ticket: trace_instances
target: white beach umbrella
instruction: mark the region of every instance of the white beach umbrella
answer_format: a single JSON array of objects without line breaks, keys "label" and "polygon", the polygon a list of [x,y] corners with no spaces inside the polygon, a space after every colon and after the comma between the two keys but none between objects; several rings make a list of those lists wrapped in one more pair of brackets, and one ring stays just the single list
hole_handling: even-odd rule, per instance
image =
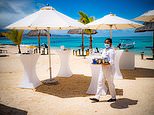
[{"label": "white beach umbrella", "polygon": [[57,11],[53,8],[49,6],[47,6],[40,9],[40,10],[32,14],[27,16],[20,20],[12,24],[7,26],[6,28],[9,29],[19,29],[36,30],[44,29],[53,30],[66,30],[71,29],[82,28],[83,26],[83,24]]},{"label": "white beach umbrella", "polygon": [[[47,6],[40,9],[40,10],[32,14],[27,16],[20,20],[12,24],[7,26],[6,29],[17,29],[38,30],[42,30],[44,29],[49,31],[50,30],[63,30],[76,29],[80,29],[84,27],[84,25],[76,20],[73,19],[57,11],[53,8],[49,6]],[[51,59],[50,48],[50,34],[48,34],[48,48],[49,62],[50,76],[50,80],[46,80],[52,83],[52,80],[54,83],[54,80],[52,78]]]},{"label": "white beach umbrella", "polygon": [[140,27],[143,25],[123,18],[117,16],[113,14],[109,14],[105,16],[86,25],[86,28],[91,29],[99,29],[110,30],[110,38],[112,38],[112,30],[114,29],[118,30],[121,29],[136,28]]},{"label": "white beach umbrella", "polygon": [[135,18],[135,20],[147,22],[154,22],[154,10],[151,10],[147,12],[138,17]]}]

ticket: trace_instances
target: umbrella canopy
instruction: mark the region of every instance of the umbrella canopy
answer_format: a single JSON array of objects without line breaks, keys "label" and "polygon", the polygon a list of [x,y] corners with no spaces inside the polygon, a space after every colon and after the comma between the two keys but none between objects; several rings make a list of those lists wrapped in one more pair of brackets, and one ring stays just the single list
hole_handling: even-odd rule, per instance
[{"label": "umbrella canopy", "polygon": [[[31,30],[26,34],[29,36],[40,36],[38,35],[43,36],[47,36],[48,35],[48,31],[46,30]],[[51,35],[50,34],[50,36],[51,36]]]},{"label": "umbrella canopy", "polygon": [[112,29],[117,29],[115,30],[121,29],[136,28],[140,27],[143,25],[123,18],[117,16],[113,14],[109,14],[105,16],[86,25],[87,28],[92,29],[99,29],[110,30],[110,36],[112,39]]},{"label": "umbrella canopy", "polygon": [[[38,43],[39,49],[39,53],[41,53],[40,42],[40,36],[47,36],[48,35],[48,31],[46,30],[31,30],[26,34],[29,36],[38,36]],[[51,34],[50,35],[51,37]]]},{"label": "umbrella canopy", "polygon": [[8,29],[22,29],[33,30],[37,30],[41,29],[41,30],[45,29],[52,30],[66,30],[70,29],[83,28],[84,26],[84,25],[76,20],[73,19],[57,11],[53,8],[51,6],[47,6],[40,9],[40,10],[14,23],[6,27]]},{"label": "umbrella canopy", "polygon": [[53,8],[51,6],[47,6],[40,9],[40,10],[28,16],[27,16],[20,20],[12,24],[7,26],[6,28],[9,29],[19,29],[36,30],[44,30],[42,29],[48,30],[48,36],[47,34],[48,40],[48,48],[49,62],[50,78],[50,79],[46,81],[50,83],[55,82],[52,78],[51,60],[50,47],[50,37],[49,30],[62,30],[75,29],[79,29],[84,27],[84,25],[76,20],[73,19],[57,11]]},{"label": "umbrella canopy", "polygon": [[147,22],[154,22],[154,10],[151,10],[147,12],[136,18],[135,19],[135,20]]},{"label": "umbrella canopy", "polygon": [[135,31],[136,32],[143,32],[150,31],[154,31],[154,22],[144,22],[144,26],[142,27],[137,28]]},{"label": "umbrella canopy", "polygon": [[97,20],[88,24],[87,23],[87,27],[89,27],[91,29],[103,29],[108,30],[106,29],[110,30],[112,25],[112,29],[123,29],[132,28],[136,28],[142,26],[141,24],[125,19],[117,16],[113,14],[110,14],[105,16],[104,17]]}]

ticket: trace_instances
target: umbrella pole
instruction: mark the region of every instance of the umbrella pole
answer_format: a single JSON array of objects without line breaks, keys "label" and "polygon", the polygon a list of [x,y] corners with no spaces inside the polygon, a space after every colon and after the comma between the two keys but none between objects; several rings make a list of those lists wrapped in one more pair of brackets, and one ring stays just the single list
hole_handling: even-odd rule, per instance
[{"label": "umbrella pole", "polygon": [[84,34],[82,29],[82,57],[84,54]]},{"label": "umbrella pole", "polygon": [[40,33],[38,36],[38,41],[39,49],[39,53],[41,53],[40,48]]},{"label": "umbrella pole", "polygon": [[112,40],[112,25],[110,25],[110,37]]},{"label": "umbrella pole", "polygon": [[49,63],[49,69],[50,75],[50,79],[44,80],[44,83],[49,84],[57,84],[58,82],[58,81],[52,78],[52,71],[51,62],[51,58],[50,45],[50,38],[49,27],[48,29],[48,35],[47,33],[48,41],[48,49]]},{"label": "umbrella pole", "polygon": [[48,36],[47,34],[48,38],[48,49],[49,61],[49,66],[50,76],[50,80],[52,80],[52,73],[51,62],[51,58],[50,45],[50,39],[49,30],[48,32]]}]

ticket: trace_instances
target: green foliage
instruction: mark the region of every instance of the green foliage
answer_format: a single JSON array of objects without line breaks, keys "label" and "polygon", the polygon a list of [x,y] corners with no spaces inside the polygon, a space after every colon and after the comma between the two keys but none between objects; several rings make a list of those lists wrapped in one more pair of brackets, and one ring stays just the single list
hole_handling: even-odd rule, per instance
[{"label": "green foliage", "polygon": [[11,30],[2,34],[3,35],[9,39],[14,43],[17,45],[20,45],[22,41],[22,37],[24,30]]},{"label": "green foliage", "polygon": [[[94,21],[94,17],[87,17],[89,16],[85,13],[81,11],[79,11],[80,18],[79,21],[84,24],[87,24]],[[92,33],[92,29],[86,29],[84,30],[86,34],[91,35]]]},{"label": "green foliage", "polygon": [[[87,17],[89,16],[85,13],[81,11],[79,11],[80,18],[79,21],[84,24],[87,24],[94,21],[94,17]],[[84,32],[89,35],[90,35],[90,49],[92,49],[92,35],[91,37],[92,33],[92,29],[85,29]]]},{"label": "green foliage", "polygon": [[14,44],[18,45],[19,53],[21,53],[20,47],[21,41],[22,43],[22,38],[24,30],[10,30],[10,31],[2,33],[2,35],[6,37],[11,40]]},{"label": "green foliage", "polygon": [[84,24],[86,24],[90,22],[88,16],[88,15],[81,11],[79,11],[80,18],[79,21]]}]

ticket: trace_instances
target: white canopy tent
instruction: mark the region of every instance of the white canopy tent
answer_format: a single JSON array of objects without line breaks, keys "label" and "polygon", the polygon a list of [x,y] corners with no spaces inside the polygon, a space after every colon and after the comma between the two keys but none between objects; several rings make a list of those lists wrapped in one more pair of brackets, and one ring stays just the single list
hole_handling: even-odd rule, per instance
[{"label": "white canopy tent", "polygon": [[[20,20],[14,23],[7,26],[6,29],[16,29],[33,30],[44,30],[42,29],[48,30],[48,34],[50,29],[51,30],[63,30],[76,29],[80,29],[84,27],[84,25],[76,20],[73,19],[57,11],[53,8],[51,6],[47,6],[40,9],[40,10],[32,14],[27,16]],[[50,78],[49,80],[45,80],[50,83],[55,82],[53,78],[52,80],[52,73],[51,62],[50,45],[50,35],[49,33],[48,35],[48,48],[49,62]]]},{"label": "white canopy tent", "polygon": [[91,29],[97,29],[95,30],[99,29],[106,30],[110,30],[110,38],[112,38],[112,30],[114,29],[118,30],[123,29],[133,28],[137,28],[142,26],[143,25],[138,23],[122,18],[117,16],[113,14],[109,14],[105,16],[86,25],[86,28]]}]

